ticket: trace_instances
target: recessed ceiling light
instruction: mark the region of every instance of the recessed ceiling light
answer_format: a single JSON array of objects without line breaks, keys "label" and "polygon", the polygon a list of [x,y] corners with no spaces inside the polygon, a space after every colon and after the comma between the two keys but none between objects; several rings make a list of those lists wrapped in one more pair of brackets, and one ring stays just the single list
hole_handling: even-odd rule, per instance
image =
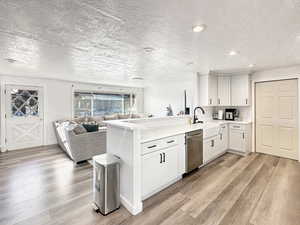
[{"label": "recessed ceiling light", "polygon": [[143,48],[146,53],[150,53],[154,51],[154,48],[150,47],[146,47],[144,48]]},{"label": "recessed ceiling light", "polygon": [[9,63],[14,63],[18,61],[12,58],[5,58],[4,60],[8,62]]},{"label": "recessed ceiling light", "polygon": [[253,66],[254,68],[254,64],[249,64],[248,67],[252,68]]},{"label": "recessed ceiling light", "polygon": [[228,55],[233,56],[237,55],[238,53],[235,51],[233,50],[229,52]]},{"label": "recessed ceiling light", "polygon": [[187,66],[193,65],[195,63],[193,62],[189,62],[188,61]]},{"label": "recessed ceiling light", "polygon": [[300,40],[300,35],[299,35],[295,38],[298,40]]},{"label": "recessed ceiling light", "polygon": [[197,25],[193,27],[193,32],[198,33],[204,31],[206,29],[206,25],[202,24],[203,25]]}]

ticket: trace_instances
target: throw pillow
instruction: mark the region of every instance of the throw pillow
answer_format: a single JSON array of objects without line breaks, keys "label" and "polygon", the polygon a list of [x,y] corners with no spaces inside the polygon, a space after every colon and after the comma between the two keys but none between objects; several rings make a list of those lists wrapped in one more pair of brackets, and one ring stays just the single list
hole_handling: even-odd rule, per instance
[{"label": "throw pillow", "polygon": [[99,125],[97,124],[82,124],[84,128],[85,128],[87,132],[95,132],[99,130]]},{"label": "throw pillow", "polygon": [[87,132],[87,130],[80,124],[77,125],[73,128],[73,132],[77,135],[82,134]]}]

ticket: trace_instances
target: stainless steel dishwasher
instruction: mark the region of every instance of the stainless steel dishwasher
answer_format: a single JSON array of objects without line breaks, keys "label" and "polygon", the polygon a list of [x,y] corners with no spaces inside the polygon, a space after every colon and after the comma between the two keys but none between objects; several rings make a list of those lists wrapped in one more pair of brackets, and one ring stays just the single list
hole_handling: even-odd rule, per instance
[{"label": "stainless steel dishwasher", "polygon": [[197,168],[203,164],[203,131],[201,130],[196,130],[194,131],[193,131],[186,133],[186,173],[188,173]]}]

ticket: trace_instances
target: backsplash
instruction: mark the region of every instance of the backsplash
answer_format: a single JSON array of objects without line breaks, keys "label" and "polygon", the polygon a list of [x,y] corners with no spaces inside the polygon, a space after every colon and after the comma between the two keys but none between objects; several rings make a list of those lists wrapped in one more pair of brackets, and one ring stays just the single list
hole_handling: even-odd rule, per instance
[{"label": "backsplash", "polygon": [[[210,113],[217,112],[219,111],[217,110],[221,110],[225,111],[226,108],[234,108],[239,110],[239,120],[244,121],[251,121],[251,107],[249,106],[240,106],[238,107],[213,107],[212,112]],[[212,115],[211,116],[212,118]]]}]

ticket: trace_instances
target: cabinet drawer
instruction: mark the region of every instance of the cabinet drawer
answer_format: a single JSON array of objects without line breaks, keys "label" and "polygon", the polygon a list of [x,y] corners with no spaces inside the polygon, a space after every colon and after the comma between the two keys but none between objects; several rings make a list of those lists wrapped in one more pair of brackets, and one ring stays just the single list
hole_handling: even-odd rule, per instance
[{"label": "cabinet drawer", "polygon": [[157,140],[156,140],[142,144],[142,155],[146,154],[169,147],[173,146],[178,145],[179,141],[178,140],[178,136],[173,136],[171,137],[165,138]]},{"label": "cabinet drawer", "polygon": [[143,155],[146,154],[159,150],[165,147],[167,145],[161,140],[157,140],[153,141],[142,144],[142,153]]},{"label": "cabinet drawer", "polygon": [[239,124],[230,124],[230,129],[242,130],[246,130],[246,129],[245,125]]},{"label": "cabinet drawer", "polygon": [[164,142],[165,142],[166,147],[173,146],[178,144],[178,137],[176,136],[172,137],[166,138],[161,140]]}]

